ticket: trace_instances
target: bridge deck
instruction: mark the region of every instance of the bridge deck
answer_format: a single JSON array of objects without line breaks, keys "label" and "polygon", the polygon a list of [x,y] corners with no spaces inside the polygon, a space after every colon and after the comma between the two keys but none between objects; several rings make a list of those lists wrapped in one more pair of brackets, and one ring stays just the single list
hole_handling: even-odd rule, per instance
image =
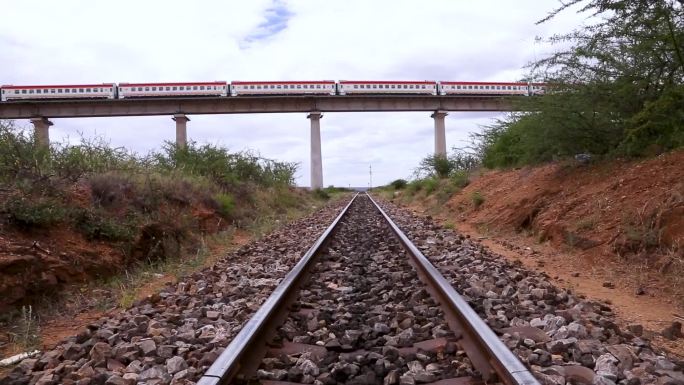
[{"label": "bridge deck", "polygon": [[171,115],[181,113],[190,115],[205,114],[283,113],[299,112],[304,113],[313,111],[330,112],[424,111],[512,111],[512,104],[509,98],[497,96],[442,96],[420,95],[347,95],[345,96],[255,96],[133,99],[97,100],[56,100],[4,102],[0,103],[0,119],[17,119],[37,117],[58,118],[130,116]]}]

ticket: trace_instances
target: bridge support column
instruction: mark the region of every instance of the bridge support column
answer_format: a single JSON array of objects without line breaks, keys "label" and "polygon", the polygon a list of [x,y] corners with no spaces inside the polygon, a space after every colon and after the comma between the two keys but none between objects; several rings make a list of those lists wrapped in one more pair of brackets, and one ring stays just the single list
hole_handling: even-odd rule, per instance
[{"label": "bridge support column", "polygon": [[431,116],[434,120],[435,140],[435,144],[434,155],[439,156],[446,156],[447,154],[446,146],[445,123],[445,117],[449,114],[445,111],[439,110],[434,112]]},{"label": "bridge support column", "polygon": [[175,114],[173,119],[176,123],[176,144],[178,148],[187,148],[187,122],[191,120],[184,114]]},{"label": "bridge support column", "polygon": [[51,121],[44,117],[36,117],[30,119],[30,120],[34,127],[34,139],[37,146],[44,148],[49,148],[50,143],[49,140],[49,127],[53,125]]},{"label": "bridge support column", "polygon": [[311,123],[311,189],[319,189],[323,187],[322,161],[321,148],[320,118],[321,119],[323,115],[319,112],[311,112],[307,117]]}]

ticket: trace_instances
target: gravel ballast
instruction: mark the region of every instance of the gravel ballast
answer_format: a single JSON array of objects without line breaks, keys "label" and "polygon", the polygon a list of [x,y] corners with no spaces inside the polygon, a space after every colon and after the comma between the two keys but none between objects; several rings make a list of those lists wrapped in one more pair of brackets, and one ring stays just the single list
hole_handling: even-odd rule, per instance
[{"label": "gravel ballast", "polygon": [[194,384],[271,292],[282,278],[330,223],[347,201],[332,204],[269,235],[250,243],[231,253],[211,267],[183,278],[176,283],[167,285],[161,292],[135,304],[127,310],[105,317],[90,325],[75,336],[67,338],[52,349],[33,358],[24,360],[0,381],[0,385],[113,384]]},{"label": "gravel ballast", "polygon": [[[408,261],[408,257],[382,216],[365,195],[361,195],[350,208],[330,243],[320,254],[307,284],[303,288],[293,311],[278,332],[278,341],[324,347],[319,354],[308,352],[301,354],[274,354],[264,359],[257,375],[260,379],[331,385],[338,384],[406,384],[427,383],[455,377],[477,377],[467,357],[457,344],[437,303],[431,298]],[[430,341],[445,341],[440,349],[421,349]]]},{"label": "gravel ballast", "polygon": [[[317,384],[416,384],[463,376],[477,376],[444,321],[442,312],[418,279],[401,247],[366,197],[360,196],[317,262],[290,315],[277,332],[275,351],[289,344],[316,346],[318,353],[279,353],[263,359],[256,378]],[[0,385],[52,384],[194,384],[240,330],[284,276],[339,212],[346,202],[339,202],[231,253],[215,265],[184,278],[122,312],[105,317],[51,349],[20,363],[0,381]],[[547,276],[527,269],[487,250],[477,242],[386,202],[380,205],[515,354],[526,364],[543,384],[639,384],[684,385],[684,362],[654,352],[640,324],[620,329],[608,304],[585,300],[568,289],[553,286]],[[440,349],[419,348],[424,341],[443,341]],[[673,336],[681,335],[681,330],[672,330]]]},{"label": "gravel ballast", "polygon": [[584,299],[574,294],[571,290],[554,286],[544,274],[527,270],[519,264],[510,263],[505,258],[490,251],[477,242],[438,225],[429,218],[417,216],[388,202],[379,202],[387,213],[488,324],[534,373],[542,383],[563,385],[581,383],[608,384],[684,384],[684,362],[656,353],[642,332],[641,325],[632,325],[624,330],[617,326],[613,312],[607,304]]}]

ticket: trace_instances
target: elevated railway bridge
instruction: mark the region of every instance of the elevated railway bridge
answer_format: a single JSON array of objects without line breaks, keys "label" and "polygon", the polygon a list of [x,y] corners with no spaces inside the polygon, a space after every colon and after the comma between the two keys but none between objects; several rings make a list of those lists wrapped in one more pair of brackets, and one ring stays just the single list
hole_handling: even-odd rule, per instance
[{"label": "elevated railway bridge", "polygon": [[511,111],[513,107],[510,98],[523,96],[479,95],[349,95],[256,95],[233,97],[179,97],[112,99],[73,99],[20,100],[0,103],[0,119],[29,119],[34,127],[36,141],[41,145],[49,146],[49,127],[53,125],[52,119],[72,118],[169,115],[175,121],[176,143],[180,146],[187,145],[187,123],[192,115],[213,114],[304,113],[310,121],[311,139],[311,188],[323,188],[320,124],[324,112],[396,112],[417,111],[430,112],[434,122],[434,154],[446,155],[445,118],[449,112],[464,111]]}]

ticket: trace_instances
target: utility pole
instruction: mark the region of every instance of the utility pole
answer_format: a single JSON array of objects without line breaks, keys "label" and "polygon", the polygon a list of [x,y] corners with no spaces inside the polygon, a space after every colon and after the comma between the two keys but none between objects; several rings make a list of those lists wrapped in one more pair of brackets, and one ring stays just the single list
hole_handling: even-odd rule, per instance
[{"label": "utility pole", "polygon": [[372,188],[372,165],[369,165],[369,179],[370,177],[369,186],[369,192]]}]

